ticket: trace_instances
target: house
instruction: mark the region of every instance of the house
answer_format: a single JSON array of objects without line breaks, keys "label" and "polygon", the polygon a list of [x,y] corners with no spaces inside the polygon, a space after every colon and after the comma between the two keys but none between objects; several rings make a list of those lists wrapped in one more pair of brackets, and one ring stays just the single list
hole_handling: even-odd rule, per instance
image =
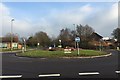
[{"label": "house", "polygon": [[93,32],[90,36],[91,41],[89,43],[94,46],[100,46],[100,41],[103,37],[97,33],[95,32]]},{"label": "house", "polygon": [[112,39],[111,39],[107,37],[103,37],[97,33],[95,32],[93,32],[90,37],[91,41],[89,43],[94,46],[98,47],[103,46],[101,47],[107,48],[111,46],[114,46],[113,42],[112,44]]},{"label": "house", "polygon": [[[11,48],[11,38],[9,37],[1,37],[0,40],[0,48],[9,49]],[[22,48],[22,44],[19,42],[18,37],[13,37],[12,44],[12,48],[15,49],[21,49]]]},{"label": "house", "polygon": [[93,41],[98,41],[103,38],[102,36],[95,32],[93,32],[90,37]]}]

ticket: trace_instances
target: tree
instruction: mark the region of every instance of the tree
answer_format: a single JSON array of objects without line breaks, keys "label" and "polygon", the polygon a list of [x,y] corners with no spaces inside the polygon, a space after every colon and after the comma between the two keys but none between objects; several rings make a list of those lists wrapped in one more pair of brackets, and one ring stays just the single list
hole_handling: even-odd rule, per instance
[{"label": "tree", "polygon": [[79,36],[81,39],[80,44],[81,42],[80,47],[83,48],[90,48],[91,45],[89,43],[91,39],[90,38],[91,35],[94,31],[94,29],[88,25],[82,26],[84,25],[79,24],[81,25],[77,25],[77,31],[76,29],[77,33],[76,32],[77,36]]},{"label": "tree", "polygon": [[37,44],[37,42],[35,38],[33,37],[35,36],[30,36],[27,41],[28,42],[26,42],[28,46],[35,47]]},{"label": "tree", "polygon": [[78,35],[81,36],[82,36],[84,31],[83,30],[84,27],[80,24],[81,25],[77,25],[77,30],[76,30]]},{"label": "tree", "polygon": [[85,27],[84,33],[85,31],[85,37],[88,38],[89,38],[89,37],[94,31],[94,29],[88,25],[85,25],[84,29]]},{"label": "tree", "polygon": [[47,33],[40,31],[41,32],[37,32],[34,37],[36,40],[36,42],[40,44],[40,46],[45,47],[50,45],[50,41],[51,41],[48,35],[47,34]]},{"label": "tree", "polygon": [[71,44],[73,41],[71,31],[69,28],[66,28],[61,30],[57,40],[61,40],[62,42],[63,47],[69,46],[73,46]]},{"label": "tree", "polygon": [[78,35],[84,40],[89,40],[89,36],[94,32],[94,29],[88,25],[82,26],[84,25],[79,24],[81,25],[77,25],[77,35]]},{"label": "tree", "polygon": [[46,47],[50,45],[51,40],[47,34],[47,33],[40,31],[38,32],[36,32],[34,36],[30,36],[27,41],[27,45],[33,47],[37,47],[38,42],[39,43],[41,47]]},{"label": "tree", "polygon": [[117,40],[120,44],[120,28],[115,28],[117,29],[114,29],[112,34],[115,39],[117,39]]},{"label": "tree", "polygon": [[91,34],[94,32],[94,29],[88,25],[82,26],[84,25],[79,24],[81,25],[77,25],[77,29],[75,30],[71,30],[68,28],[63,29],[61,30],[59,35],[57,39],[58,41],[60,39],[62,42],[63,47],[68,46],[74,47],[75,45],[75,37],[80,37],[81,39],[80,44],[81,42],[80,47],[83,48],[89,48],[90,46],[90,44],[89,43]]},{"label": "tree", "polygon": [[12,34],[11,36],[11,33],[7,33],[5,36],[5,38],[9,41],[11,41],[11,38],[13,42],[19,42],[19,39],[17,35],[16,34]]}]

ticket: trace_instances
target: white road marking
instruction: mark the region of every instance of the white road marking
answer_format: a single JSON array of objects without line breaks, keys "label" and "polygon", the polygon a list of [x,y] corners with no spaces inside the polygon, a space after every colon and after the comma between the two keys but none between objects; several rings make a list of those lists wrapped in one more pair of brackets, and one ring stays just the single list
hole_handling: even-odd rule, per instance
[{"label": "white road marking", "polygon": [[101,73],[98,72],[87,72],[83,73],[79,73],[79,75],[97,75]]},{"label": "white road marking", "polygon": [[120,71],[115,71],[118,75],[120,72]]},{"label": "white road marking", "polygon": [[39,77],[53,77],[60,76],[60,74],[48,74],[44,75],[39,75]]},{"label": "white road marking", "polygon": [[19,78],[23,76],[21,75],[16,75],[12,76],[0,76],[0,78]]}]

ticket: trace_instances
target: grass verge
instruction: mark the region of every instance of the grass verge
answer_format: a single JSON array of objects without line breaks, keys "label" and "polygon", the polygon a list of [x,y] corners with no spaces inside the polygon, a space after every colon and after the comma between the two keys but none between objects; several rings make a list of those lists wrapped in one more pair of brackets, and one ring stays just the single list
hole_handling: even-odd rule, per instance
[{"label": "grass verge", "polygon": [[96,56],[105,55],[108,53],[99,51],[91,50],[80,50],[80,52],[78,56],[77,51],[72,51],[72,53],[64,53],[64,51],[53,51],[39,50],[33,50],[35,51],[30,51],[23,53],[19,53],[16,55],[20,56],[33,57],[46,57],[51,58],[55,57],[53,58],[66,57],[85,57]]}]

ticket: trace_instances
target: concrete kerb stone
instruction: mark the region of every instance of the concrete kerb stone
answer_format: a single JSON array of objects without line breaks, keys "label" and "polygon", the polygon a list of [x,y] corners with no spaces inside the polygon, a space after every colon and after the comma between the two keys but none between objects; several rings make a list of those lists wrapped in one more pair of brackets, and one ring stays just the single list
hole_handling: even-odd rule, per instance
[{"label": "concrete kerb stone", "polygon": [[[73,59],[77,58],[75,59],[84,58],[98,58],[103,57],[107,57],[112,55],[112,53],[110,53],[106,55],[96,56],[86,57],[59,57],[61,58],[68,59],[72,59],[73,58]],[[15,56],[22,57],[35,58],[37,57],[33,57],[23,56],[18,56],[18,54],[15,54]],[[37,58],[39,58],[38,56]],[[43,56],[42,58],[44,58]],[[46,57],[45,59],[47,59]]]},{"label": "concrete kerb stone", "polygon": [[110,53],[106,55],[96,56],[84,57],[60,57],[63,58],[69,58],[67,59],[76,58],[96,58],[103,57],[107,57],[112,55],[112,53]]},{"label": "concrete kerb stone", "polygon": [[[107,57],[112,55],[112,53],[110,53],[106,55],[95,56],[85,57],[59,57],[62,58],[67,58],[65,59],[69,58],[67,59],[76,58],[96,58],[103,57]],[[12,51],[4,52],[0,52],[1,53],[17,53],[14,55],[19,57],[18,54],[18,53],[22,52],[20,50],[18,51],[14,51],[10,52]],[[30,58],[32,58],[31,56]],[[32,50],[32,49],[31,48],[31,50]]]}]

